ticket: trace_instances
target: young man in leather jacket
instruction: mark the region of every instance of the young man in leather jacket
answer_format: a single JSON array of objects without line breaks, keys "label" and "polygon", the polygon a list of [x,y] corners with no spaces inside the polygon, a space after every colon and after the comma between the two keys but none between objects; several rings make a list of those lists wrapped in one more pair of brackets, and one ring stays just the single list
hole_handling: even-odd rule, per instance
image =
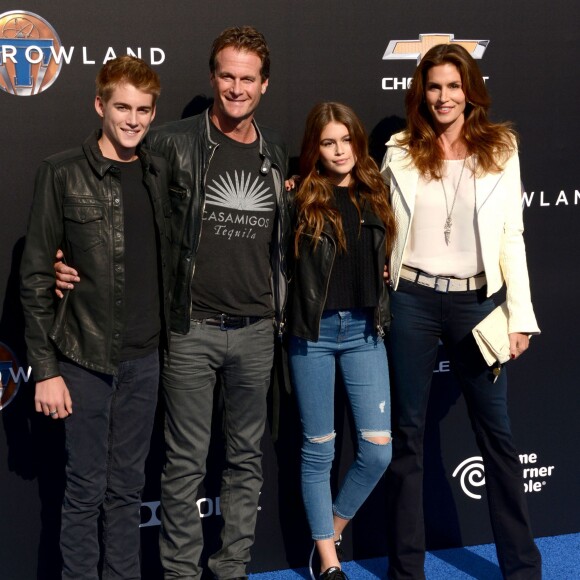
[{"label": "young man in leather jacket", "polygon": [[[159,378],[159,345],[167,347],[171,266],[170,253],[170,206],[167,194],[168,173],[164,158],[139,146],[154,118],[160,87],[158,75],[142,60],[127,56],[108,61],[97,74],[95,107],[103,126],[79,147],[47,158],[38,170],[21,270],[21,296],[25,314],[28,357],[36,382],[35,407],[38,412],[65,423],[67,457],[66,484],[61,523],[62,579],[95,579],[101,558],[103,578],[140,578],[139,541],[141,491],[145,482],[144,469],[153,425]],[[62,249],[69,265],[83,273],[82,281],[55,306],[53,262],[58,247]]]}]

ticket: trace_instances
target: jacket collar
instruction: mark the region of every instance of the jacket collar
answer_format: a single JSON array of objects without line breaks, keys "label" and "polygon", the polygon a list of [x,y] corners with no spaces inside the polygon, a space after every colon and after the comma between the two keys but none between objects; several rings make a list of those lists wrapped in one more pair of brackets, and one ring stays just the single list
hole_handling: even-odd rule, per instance
[{"label": "jacket collar", "polygon": [[[407,149],[399,144],[399,137],[404,133],[397,133],[391,137],[387,143],[387,147],[392,147],[396,148],[393,157],[389,163],[389,167],[395,180],[399,186],[401,194],[412,211],[415,204],[415,196],[417,192],[417,185],[419,182],[419,173],[410,162]],[[475,207],[478,212],[493,193],[504,174],[503,171],[499,173],[489,173],[481,177],[476,177],[475,182]]]},{"label": "jacket collar", "polygon": [[[413,212],[419,176],[419,173],[411,162],[406,148],[399,146],[395,135],[388,141],[387,146],[396,148],[396,152],[393,156],[389,163],[389,167],[403,197],[409,207]],[[497,174],[490,173],[475,179],[476,212],[479,212],[482,207],[493,193],[496,187],[503,176],[505,172],[501,172]]]},{"label": "jacket collar", "polygon": [[[116,162],[103,156],[99,146],[98,142],[102,134],[102,130],[97,130],[90,135],[83,144],[83,150],[86,157],[93,170],[102,178],[111,168],[116,166]],[[144,147],[140,145],[137,150],[137,154],[141,162],[144,172],[152,172],[158,174],[159,170],[148,150]]]},{"label": "jacket collar", "polygon": [[[211,106],[206,110],[205,115],[206,130],[211,149],[219,145],[212,137],[212,131],[218,130],[215,126],[210,120],[210,116]],[[255,129],[258,136],[259,144],[259,153],[262,158],[269,157],[267,145],[257,124],[254,117],[252,123]]]}]

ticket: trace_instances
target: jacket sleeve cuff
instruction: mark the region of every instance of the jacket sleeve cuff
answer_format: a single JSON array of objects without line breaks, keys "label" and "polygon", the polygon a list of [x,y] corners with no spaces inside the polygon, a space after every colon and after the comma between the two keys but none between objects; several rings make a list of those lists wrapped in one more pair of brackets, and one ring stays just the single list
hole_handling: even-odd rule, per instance
[{"label": "jacket sleeve cuff", "polygon": [[38,382],[52,378],[61,375],[57,360],[48,360],[36,361],[31,364],[34,382]]}]

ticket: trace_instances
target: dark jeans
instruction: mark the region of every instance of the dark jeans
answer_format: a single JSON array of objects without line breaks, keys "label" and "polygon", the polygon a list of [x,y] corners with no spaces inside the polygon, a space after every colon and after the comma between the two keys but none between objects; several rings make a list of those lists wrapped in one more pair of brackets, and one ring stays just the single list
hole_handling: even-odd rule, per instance
[{"label": "dark jeans", "polygon": [[449,355],[452,368],[458,378],[467,406],[471,422],[484,463],[488,505],[500,568],[505,579],[541,579],[541,559],[531,532],[522,476],[522,468],[513,442],[507,408],[507,382],[505,368],[496,383],[471,334],[471,329],[494,308],[493,302],[485,297],[483,291],[440,293],[401,279],[397,292],[390,294],[393,318],[388,345],[389,358],[392,373],[393,425],[393,458],[387,473],[389,499],[388,504],[391,529],[389,551],[389,579],[424,579],[425,540],[423,506],[423,439],[430,386],[440,337]]},{"label": "dark jeans", "polygon": [[100,516],[102,525],[103,564],[102,579],[140,579],[140,514],[141,492],[145,482],[144,467],[149,449],[156,405],[159,379],[159,356],[156,352],[142,358],[120,363],[117,377],[88,370],[69,361],[60,363],[61,373],[71,393],[74,413],[65,420],[67,458],[65,495],[62,508],[61,545],[63,560],[63,580],[97,580],[100,554],[98,533]]},{"label": "dark jeans", "polygon": [[220,504],[224,525],[221,535],[222,548],[210,557],[209,568],[219,580],[246,576],[246,566],[250,559],[250,549],[253,544],[262,474],[260,445],[266,421],[266,400],[273,360],[274,334],[272,319],[264,319],[246,327],[226,331],[192,319],[190,332],[186,335],[172,333],[170,359],[163,372],[163,389],[166,406],[165,432],[166,458],[162,476],[160,554],[166,578],[200,578],[202,570],[199,563],[203,545],[203,536],[199,512],[196,503],[199,487],[206,473],[206,460],[210,441],[214,386],[218,373],[221,379],[225,412],[226,467],[222,475]]}]

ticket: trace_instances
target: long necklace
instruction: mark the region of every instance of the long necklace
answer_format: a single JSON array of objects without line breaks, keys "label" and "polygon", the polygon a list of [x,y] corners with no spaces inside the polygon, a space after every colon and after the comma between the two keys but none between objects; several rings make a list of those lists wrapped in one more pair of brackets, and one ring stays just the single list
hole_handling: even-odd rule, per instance
[{"label": "long necklace", "polygon": [[459,178],[456,186],[452,203],[450,211],[448,205],[448,201],[444,183],[444,176],[441,177],[441,183],[443,190],[445,200],[446,214],[447,215],[443,230],[444,232],[445,242],[448,246],[450,242],[450,237],[451,229],[453,224],[452,219],[452,215],[455,204],[457,197],[458,191],[465,166],[466,162],[466,156],[463,160],[463,162]]}]

